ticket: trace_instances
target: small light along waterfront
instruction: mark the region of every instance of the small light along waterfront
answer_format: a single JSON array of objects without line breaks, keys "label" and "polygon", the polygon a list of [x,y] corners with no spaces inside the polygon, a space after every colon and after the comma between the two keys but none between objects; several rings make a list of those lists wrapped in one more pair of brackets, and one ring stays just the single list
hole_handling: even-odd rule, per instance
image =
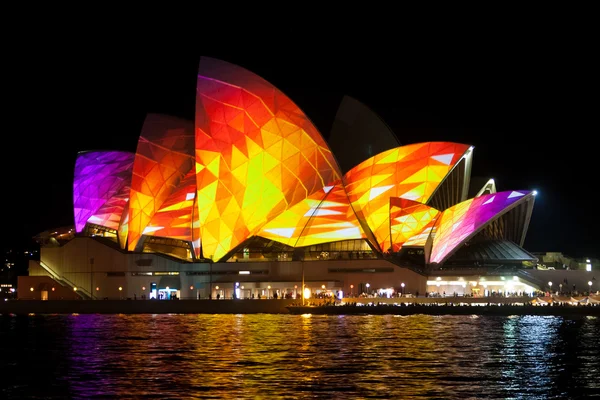
[{"label": "small light along waterfront", "polygon": [[595,316],[600,315],[600,296],[568,297],[556,297],[501,297],[477,298],[469,297],[421,298],[373,298],[363,297],[338,300],[326,299],[306,299],[303,305],[301,300],[287,299],[166,300],[53,300],[46,301],[36,300],[13,300],[0,302],[0,314],[194,314],[306,314],[389,314],[406,315],[417,314],[440,315],[552,315],[568,316],[589,315]]}]

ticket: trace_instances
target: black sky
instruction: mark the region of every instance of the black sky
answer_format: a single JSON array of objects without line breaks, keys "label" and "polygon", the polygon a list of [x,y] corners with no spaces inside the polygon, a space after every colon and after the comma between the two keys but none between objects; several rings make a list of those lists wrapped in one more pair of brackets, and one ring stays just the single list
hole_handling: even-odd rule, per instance
[{"label": "black sky", "polygon": [[539,190],[525,248],[531,251],[561,251],[574,256],[600,256],[596,189],[598,174],[596,147],[598,128],[596,103],[591,101],[591,85],[598,77],[590,53],[574,42],[522,40],[504,42],[499,39],[474,43],[434,42],[435,46],[414,44],[408,47],[400,38],[383,51],[357,42],[334,52],[326,45],[310,50],[308,43],[292,44],[278,52],[273,46],[251,47],[233,43],[212,47],[144,37],[143,33],[134,39],[95,36],[91,40],[40,39],[27,49],[16,43],[4,52],[10,54],[5,84],[11,102],[6,117],[9,128],[3,135],[7,144],[2,151],[3,207],[5,215],[2,243],[15,247],[43,229],[73,224],[71,190],[73,168],[77,151],[111,149],[134,151],[145,114],[151,112],[171,114],[193,120],[196,72],[200,55],[208,55],[240,65],[267,79],[295,101],[326,137],[342,95],[349,94],[366,104],[383,117],[403,144],[438,140],[468,143],[475,146],[473,176],[494,177],[499,190],[532,189]]}]

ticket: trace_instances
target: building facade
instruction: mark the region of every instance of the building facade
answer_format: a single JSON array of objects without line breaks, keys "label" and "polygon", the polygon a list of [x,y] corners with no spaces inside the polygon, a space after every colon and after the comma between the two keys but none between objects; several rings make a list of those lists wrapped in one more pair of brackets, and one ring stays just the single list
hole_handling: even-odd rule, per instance
[{"label": "building facade", "polygon": [[[535,198],[535,191],[521,190],[498,192],[492,179],[469,200],[473,146],[449,142],[427,142],[401,145],[380,117],[354,99],[344,98],[335,118],[331,147],[303,111],[274,86],[246,69],[219,60],[202,57],[199,65],[195,122],[150,113],[142,129],[135,154],[121,151],[81,152],[76,159],[73,188],[74,226],[37,236],[42,246],[40,262],[31,264],[29,277],[46,276],[84,298],[188,298],[297,296],[304,280],[306,295],[341,295],[351,293],[426,293],[428,271],[451,266],[517,265],[538,260],[522,249]],[[355,138],[358,148],[349,150],[344,138]]]}]

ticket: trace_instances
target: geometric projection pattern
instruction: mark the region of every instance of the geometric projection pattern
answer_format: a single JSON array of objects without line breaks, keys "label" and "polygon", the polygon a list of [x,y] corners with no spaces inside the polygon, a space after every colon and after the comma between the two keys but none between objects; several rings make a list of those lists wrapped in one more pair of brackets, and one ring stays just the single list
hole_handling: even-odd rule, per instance
[{"label": "geometric projection pattern", "polygon": [[349,203],[347,195],[341,183],[337,182],[334,186],[325,187],[322,192],[318,192],[287,210],[266,224],[261,230],[259,236],[280,242],[293,247],[302,247],[344,240],[366,238]]},{"label": "geometric projection pattern", "polygon": [[458,246],[462,244],[483,227],[494,220],[506,211],[510,207],[523,200],[528,199],[533,192],[525,191],[506,191],[485,195],[467,200],[456,205],[444,211],[438,219],[436,227],[436,232],[433,242],[430,259],[430,263],[442,263]]},{"label": "geometric projection pattern", "polygon": [[418,242],[420,236],[427,230],[428,232],[432,228],[439,213],[439,211],[427,205],[406,199],[391,197],[390,202],[391,246],[393,252],[397,252],[408,242],[414,243]]},{"label": "geometric projection pattern", "polygon": [[129,231],[128,250],[134,251],[141,236],[157,211],[169,197],[184,177],[193,167],[193,157],[194,141],[193,126],[190,122],[173,117],[154,114],[149,114],[144,122],[138,144],[133,167],[129,206],[129,216],[128,227]]},{"label": "geometric projection pattern", "polygon": [[[171,238],[189,242],[193,241],[192,229],[194,229],[193,212],[193,208],[195,203],[196,189],[196,181],[195,172],[192,168],[180,183],[177,188],[163,204],[159,210],[154,214],[151,221],[144,230],[143,235]],[[197,222],[195,229],[198,229]]]},{"label": "geometric projection pattern", "polygon": [[122,215],[117,232],[118,242],[121,249],[126,250],[127,248],[128,227],[129,215],[129,202],[128,202],[125,210]]},{"label": "geometric projection pattern", "polygon": [[414,236],[409,239],[405,242],[403,246],[425,247],[427,239],[428,239],[431,233],[431,231],[433,227],[426,227],[421,233]]},{"label": "geometric projection pattern", "polygon": [[390,251],[390,222],[389,215],[390,209],[389,198],[396,197],[426,203],[447,175],[470,147],[468,145],[445,142],[428,142],[398,147],[379,154],[363,162],[349,171],[344,177],[345,187],[352,205],[358,217],[370,230],[375,238],[377,247],[383,252]]},{"label": "geometric projection pattern", "polygon": [[[111,216],[111,210],[118,212],[115,207],[124,206],[120,200],[124,199],[117,200],[97,215],[98,211],[114,196],[120,194],[121,190],[129,186],[131,179],[131,168],[134,157],[133,153],[118,151],[103,151],[101,152],[87,152],[79,153],[76,160],[73,185],[73,200],[75,227],[76,232],[81,232],[90,218],[95,217],[93,223],[101,225],[107,220],[114,221],[115,217]],[[119,213],[117,221],[121,218]],[[113,226],[107,226],[115,229]]]},{"label": "geometric projection pattern", "polygon": [[127,209],[130,192],[130,184],[131,174],[128,174],[127,184],[125,184],[119,192],[113,196],[93,215],[88,220],[88,222],[116,230],[118,230],[124,212],[127,212],[128,208]]},{"label": "geometric projection pattern", "polygon": [[341,178],[338,166],[321,135],[302,111],[286,96],[272,85],[256,75],[240,67],[221,61],[202,57],[200,63],[197,85],[196,110],[196,174],[198,193],[197,198],[203,253],[204,257],[219,260],[249,237],[256,235],[267,222],[309,198],[319,202],[324,196],[324,188]]}]

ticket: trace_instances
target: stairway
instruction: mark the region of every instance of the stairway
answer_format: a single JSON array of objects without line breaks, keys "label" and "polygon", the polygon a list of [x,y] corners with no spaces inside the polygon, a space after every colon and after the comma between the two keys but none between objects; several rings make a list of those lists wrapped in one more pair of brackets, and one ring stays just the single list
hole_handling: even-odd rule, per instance
[{"label": "stairway", "polygon": [[60,285],[69,287],[72,290],[77,287],[76,293],[85,300],[90,300],[91,298],[90,292],[82,288],[76,286],[76,285],[66,278],[62,277],[46,264],[41,261],[37,261],[42,268],[49,274],[51,278],[55,280]]}]

